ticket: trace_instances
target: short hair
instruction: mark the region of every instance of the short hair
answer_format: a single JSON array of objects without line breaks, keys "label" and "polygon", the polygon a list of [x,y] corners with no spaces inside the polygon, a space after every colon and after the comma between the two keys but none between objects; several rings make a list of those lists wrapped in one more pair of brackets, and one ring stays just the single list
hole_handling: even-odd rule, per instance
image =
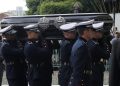
[{"label": "short hair", "polygon": [[88,29],[87,27],[83,28],[80,28],[82,29],[77,28],[78,35],[81,36],[83,35],[85,30],[89,30]]}]

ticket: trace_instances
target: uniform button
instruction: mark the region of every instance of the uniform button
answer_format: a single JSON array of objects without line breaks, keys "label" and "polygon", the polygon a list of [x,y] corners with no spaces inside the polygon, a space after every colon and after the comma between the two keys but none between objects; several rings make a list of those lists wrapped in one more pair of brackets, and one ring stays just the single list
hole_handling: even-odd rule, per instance
[{"label": "uniform button", "polygon": [[81,80],[82,82],[84,81],[82,80]]},{"label": "uniform button", "polygon": [[72,83],[70,80],[69,84],[71,85]]},{"label": "uniform button", "polygon": [[92,71],[90,73],[92,76]]},{"label": "uniform button", "polygon": [[70,78],[73,79],[73,77]]},{"label": "uniform button", "polygon": [[80,84],[83,86],[85,84]]}]

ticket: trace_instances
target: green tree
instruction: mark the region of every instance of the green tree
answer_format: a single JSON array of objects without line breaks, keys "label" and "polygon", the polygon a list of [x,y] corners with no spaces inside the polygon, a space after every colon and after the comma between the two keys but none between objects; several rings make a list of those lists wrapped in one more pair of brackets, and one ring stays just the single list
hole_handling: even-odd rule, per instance
[{"label": "green tree", "polygon": [[[74,3],[77,1],[75,0],[26,0],[27,6],[29,10],[28,12],[27,10],[27,14],[32,15],[30,14],[35,14],[33,15],[38,14],[54,14],[61,13],[59,14],[64,13],[73,13],[74,11],[74,7],[73,9]],[[81,7],[82,9],[82,4]]]},{"label": "green tree", "polygon": [[94,12],[106,12],[105,6],[103,0],[76,0],[82,3],[81,4],[83,5],[83,10],[82,11],[83,13]]},{"label": "green tree", "polygon": [[[111,13],[113,10],[113,5],[112,1],[114,0],[77,0],[81,2],[84,7],[82,8],[84,8],[83,12],[104,12]],[[116,8],[116,12],[120,12],[120,0],[116,0],[115,8],[116,6],[115,10]],[[105,1],[109,1],[110,2],[105,2]]]},{"label": "green tree", "polygon": [[[75,0],[67,0],[59,1],[58,0],[54,1],[46,2],[46,1],[41,4],[38,8],[38,12],[41,14],[60,14],[69,13],[73,13],[74,11],[73,7],[75,2]],[[81,6],[82,8],[82,5]]]},{"label": "green tree", "polygon": [[46,0],[26,0],[27,6],[29,10],[28,12],[27,10],[27,14],[37,14],[37,8],[40,4],[41,3]]},{"label": "green tree", "polygon": [[43,2],[47,2],[51,1],[55,2],[62,1],[66,1],[64,0],[26,0],[27,6],[29,10],[28,9],[27,14],[31,15],[32,14],[40,14],[36,12],[38,12],[37,9],[38,11],[38,6],[39,8],[42,3]]},{"label": "green tree", "polygon": [[[76,2],[79,2],[80,4],[80,8],[79,8],[81,13],[96,12],[103,12],[112,13],[113,9],[113,5],[112,1],[108,3],[105,2],[105,0],[26,0],[27,4],[27,6],[29,9],[30,10],[26,13],[31,14],[56,14],[61,13],[59,14],[64,13],[72,13],[74,12],[74,8],[73,7]],[[115,4],[116,8],[116,12],[120,12],[120,0],[115,0],[118,2]]]}]

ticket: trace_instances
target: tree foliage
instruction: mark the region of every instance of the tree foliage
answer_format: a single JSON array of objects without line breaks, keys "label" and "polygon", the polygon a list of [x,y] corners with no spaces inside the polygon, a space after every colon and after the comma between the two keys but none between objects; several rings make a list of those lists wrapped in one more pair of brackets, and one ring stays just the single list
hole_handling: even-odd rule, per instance
[{"label": "tree foliage", "polygon": [[66,0],[57,2],[59,1],[57,0],[56,2],[50,1],[49,3],[47,2],[43,2],[38,8],[38,12],[41,14],[58,14],[69,13],[73,13],[74,11],[73,7],[75,2],[75,0]]},{"label": "tree foliage", "polygon": [[30,10],[26,13],[31,14],[37,14],[37,7],[40,6],[38,5],[44,1],[45,0],[26,0],[27,6],[29,9]]},{"label": "tree foliage", "polygon": [[[105,12],[109,13],[113,12],[113,9],[114,5],[113,0],[77,0],[81,2],[84,7],[84,10],[87,12]],[[116,0],[115,6],[115,10],[116,12],[120,12],[120,0]],[[105,2],[106,1],[108,2]],[[88,10],[85,10],[86,9]]]},{"label": "tree foliage", "polygon": [[[104,2],[107,0],[26,0],[27,4],[27,6],[29,9],[28,14],[56,14],[61,13],[59,14],[66,13],[73,13],[74,11],[74,5],[77,1],[78,2],[80,3],[80,7],[79,8],[81,13],[94,12],[105,12],[109,13],[113,12],[113,8],[114,4],[113,5],[112,1],[108,2]],[[116,0],[116,5],[115,3],[116,9],[115,8],[116,12],[120,12],[120,0]]]}]

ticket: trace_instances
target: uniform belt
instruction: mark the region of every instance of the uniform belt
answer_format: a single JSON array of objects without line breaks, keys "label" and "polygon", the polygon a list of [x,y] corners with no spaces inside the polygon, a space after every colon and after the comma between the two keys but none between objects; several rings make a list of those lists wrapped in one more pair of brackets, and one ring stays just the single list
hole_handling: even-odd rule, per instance
[{"label": "uniform belt", "polygon": [[13,62],[9,62],[5,64],[7,65],[7,66],[16,64]]},{"label": "uniform belt", "polygon": [[92,70],[84,70],[84,74],[91,75],[92,75]]},{"label": "uniform belt", "polygon": [[106,60],[102,58],[103,59],[100,59],[101,64],[102,63],[105,63],[106,61]]},{"label": "uniform belt", "polygon": [[93,63],[94,65],[98,64],[105,63],[105,59],[100,59],[100,61],[94,62]]},{"label": "uniform belt", "polygon": [[67,62],[65,62],[61,63],[65,66],[69,66],[71,64]]},{"label": "uniform belt", "polygon": [[101,62],[93,62],[93,65],[101,64]]},{"label": "uniform belt", "polygon": [[44,63],[40,63],[42,64],[28,64],[30,68],[33,67],[40,67],[44,66]]},{"label": "uniform belt", "polygon": [[23,61],[19,61],[21,62],[6,62],[6,65],[10,65],[19,64],[26,63]]}]

